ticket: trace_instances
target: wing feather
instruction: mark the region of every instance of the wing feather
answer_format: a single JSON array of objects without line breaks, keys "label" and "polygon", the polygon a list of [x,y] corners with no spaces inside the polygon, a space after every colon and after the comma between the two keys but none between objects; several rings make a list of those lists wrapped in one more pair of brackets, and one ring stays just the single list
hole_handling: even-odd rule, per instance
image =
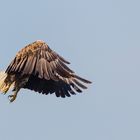
[{"label": "wing feather", "polygon": [[23,69],[23,73],[26,74],[31,74],[33,72],[36,62],[36,57],[32,56],[29,56],[27,60]]},{"label": "wing feather", "polygon": [[[26,57],[22,59],[22,61],[21,64],[19,66],[18,70],[17,71],[12,71],[12,72],[17,72],[20,73],[23,70],[25,65],[26,65],[27,59],[29,59]],[[11,72],[11,71],[10,72]]]},{"label": "wing feather", "polygon": [[48,93],[53,94],[51,93],[55,93],[57,97],[70,97],[71,95],[75,95],[77,91],[78,92],[80,93],[83,91],[80,89],[84,89],[88,88],[82,83],[91,83],[91,82],[87,80],[76,75],[66,64],[71,64],[61,56],[59,55],[54,51],[50,49],[48,45],[44,42],[40,41],[33,42],[35,43],[30,44],[17,53],[16,57],[14,59],[7,68],[6,73],[17,73],[23,75],[28,75],[29,79],[25,86],[22,88],[27,88],[47,95]]},{"label": "wing feather", "polygon": [[80,87],[83,89],[87,89],[87,87],[74,78],[73,81],[75,83]]}]

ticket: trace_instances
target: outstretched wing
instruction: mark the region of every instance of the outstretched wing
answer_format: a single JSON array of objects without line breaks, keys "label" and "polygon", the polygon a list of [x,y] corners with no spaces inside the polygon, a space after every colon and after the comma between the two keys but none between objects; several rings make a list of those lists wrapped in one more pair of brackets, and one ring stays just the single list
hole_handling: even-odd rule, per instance
[{"label": "outstretched wing", "polygon": [[[85,83],[91,83],[91,82],[80,77],[76,75],[75,74],[71,69],[65,65],[70,63],[69,62],[52,50],[49,47],[45,42],[41,41],[37,41],[31,44],[30,44],[17,53],[16,57],[14,59],[8,67],[6,71],[6,73],[18,74],[23,75],[29,75],[29,80],[24,88],[27,88],[36,91],[46,94],[55,92],[57,96],[59,96],[63,97],[68,96],[71,94],[75,94],[75,91],[82,92],[80,88],[78,87],[80,87],[84,89],[87,87],[81,83],[81,81]],[[75,90],[74,92],[73,89]]]}]

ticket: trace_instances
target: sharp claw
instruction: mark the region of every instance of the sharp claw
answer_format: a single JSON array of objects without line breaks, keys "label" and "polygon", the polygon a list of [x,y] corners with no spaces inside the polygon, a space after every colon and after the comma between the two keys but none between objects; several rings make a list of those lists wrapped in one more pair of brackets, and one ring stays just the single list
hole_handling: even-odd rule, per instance
[{"label": "sharp claw", "polygon": [[8,97],[10,102],[12,102],[16,99],[16,95],[9,95]]}]

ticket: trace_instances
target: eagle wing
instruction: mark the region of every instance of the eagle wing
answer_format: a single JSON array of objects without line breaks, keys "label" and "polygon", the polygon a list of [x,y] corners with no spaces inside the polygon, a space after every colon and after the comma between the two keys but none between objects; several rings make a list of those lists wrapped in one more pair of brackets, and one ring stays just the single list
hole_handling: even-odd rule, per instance
[{"label": "eagle wing", "polygon": [[57,97],[62,96],[60,97],[70,96],[70,94],[76,94],[75,91],[79,92],[83,92],[80,88],[86,89],[86,86],[82,83],[91,83],[91,82],[76,75],[66,64],[69,64],[69,62],[59,55],[54,51],[50,49],[48,45],[45,42],[41,41],[37,41],[33,43],[28,45],[20,51],[19,51],[14,59],[7,68],[6,73],[11,74],[20,74],[18,75],[22,76],[26,75],[30,77],[27,83],[23,88],[27,88],[44,94],[53,93],[55,93]]}]

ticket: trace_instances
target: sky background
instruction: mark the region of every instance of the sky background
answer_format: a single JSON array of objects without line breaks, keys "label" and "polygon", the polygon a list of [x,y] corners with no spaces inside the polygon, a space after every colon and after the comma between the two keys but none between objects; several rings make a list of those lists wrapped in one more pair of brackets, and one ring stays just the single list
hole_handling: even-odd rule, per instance
[{"label": "sky background", "polygon": [[140,58],[140,0],[134,0],[68,0],[23,0],[25,1],[14,0],[10,1],[6,0],[0,0],[0,69],[4,71],[19,50],[26,45],[38,39],[42,39],[48,43],[50,47],[71,62],[70,68],[74,70],[79,75],[92,81],[93,82],[86,91],[82,94],[63,99],[61,98],[56,98],[55,95],[50,95],[46,96],[27,90],[21,90],[15,102],[10,105],[7,97],[10,92],[6,95],[0,95],[0,140],[54,140],[125,140],[140,139]]}]

